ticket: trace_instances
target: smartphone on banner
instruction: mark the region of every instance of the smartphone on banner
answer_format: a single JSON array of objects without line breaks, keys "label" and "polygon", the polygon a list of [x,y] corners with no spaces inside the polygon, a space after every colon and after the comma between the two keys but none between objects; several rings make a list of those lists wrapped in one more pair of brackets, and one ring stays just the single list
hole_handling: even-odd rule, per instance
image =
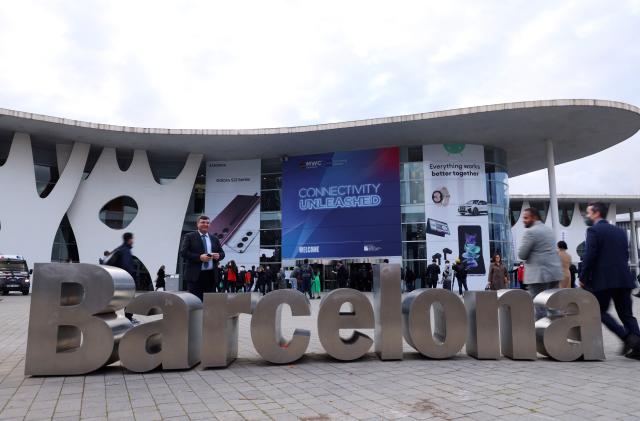
[{"label": "smartphone on banner", "polygon": [[237,195],[211,222],[209,226],[209,233],[219,239],[221,245],[225,245],[260,202],[260,197],[257,193],[253,196],[245,195]]},{"label": "smartphone on banner", "polygon": [[459,255],[462,261],[466,266],[469,274],[482,275],[486,274],[485,263],[483,258],[482,241],[482,233],[481,226],[477,225],[460,225],[458,228],[458,235]]},{"label": "smartphone on banner", "polygon": [[244,253],[257,236],[257,230],[240,228],[236,232],[229,240],[226,245],[228,247],[232,250],[238,253]]}]

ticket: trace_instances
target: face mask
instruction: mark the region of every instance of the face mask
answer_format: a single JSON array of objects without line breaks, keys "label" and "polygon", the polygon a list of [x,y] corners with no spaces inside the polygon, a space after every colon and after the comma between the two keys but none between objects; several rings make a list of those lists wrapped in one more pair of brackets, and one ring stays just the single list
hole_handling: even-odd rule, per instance
[{"label": "face mask", "polygon": [[594,225],[594,222],[589,218],[585,218],[585,224],[590,227]]}]

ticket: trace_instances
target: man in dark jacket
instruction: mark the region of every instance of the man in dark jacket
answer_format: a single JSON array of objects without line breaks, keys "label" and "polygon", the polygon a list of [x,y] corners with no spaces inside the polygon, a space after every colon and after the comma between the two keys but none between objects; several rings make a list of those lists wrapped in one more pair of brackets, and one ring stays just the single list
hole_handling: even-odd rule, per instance
[{"label": "man in dark jacket", "polygon": [[[133,234],[129,232],[125,232],[122,237],[123,239],[123,243],[109,254],[107,259],[104,260],[104,264],[107,265],[117,267],[122,269],[129,273],[133,279],[137,290],[139,289],[138,282],[136,278],[136,271],[132,253],[131,251],[134,241]],[[133,323],[140,323],[132,317],[132,313],[125,313],[125,317]]]},{"label": "man in dark jacket", "polygon": [[464,291],[468,291],[467,283],[467,279],[468,271],[465,263],[460,260],[462,259],[457,259],[455,264],[453,268],[458,285],[459,295],[463,295],[463,288],[464,286]]},{"label": "man in dark jacket", "polygon": [[437,288],[437,284],[441,271],[440,267],[437,263],[436,259],[433,259],[431,264],[427,266],[426,273],[425,277],[428,284],[424,287],[431,288]]},{"label": "man in dark jacket", "polygon": [[206,216],[202,215],[198,218],[196,231],[185,234],[181,245],[180,254],[185,261],[184,278],[189,292],[195,295],[201,300],[203,299],[203,294],[207,292],[213,292],[219,281],[218,266],[219,262],[224,259],[225,255],[218,239],[208,233],[210,219]]},{"label": "man in dark jacket", "polygon": [[[604,218],[607,212],[604,204],[597,202],[589,204],[587,208],[587,223],[591,226],[587,229],[585,251],[580,276],[580,284],[595,295],[599,303],[602,323],[625,343],[621,353],[630,358],[640,359],[640,330],[636,319],[633,315],[631,292],[635,285],[631,272],[628,266],[629,256],[629,250],[627,236],[624,231],[614,225],[609,224]],[[608,312],[609,306],[613,299],[616,311],[623,325],[619,324]]]},{"label": "man in dark jacket", "polygon": [[407,269],[405,273],[405,279],[406,291],[409,292],[414,291],[415,287],[416,276],[412,269],[408,268]]},{"label": "man in dark jacket", "polygon": [[349,276],[347,270],[344,265],[342,261],[338,261],[336,267],[337,267],[336,272],[336,279],[338,284],[338,288],[348,288],[349,286]]}]

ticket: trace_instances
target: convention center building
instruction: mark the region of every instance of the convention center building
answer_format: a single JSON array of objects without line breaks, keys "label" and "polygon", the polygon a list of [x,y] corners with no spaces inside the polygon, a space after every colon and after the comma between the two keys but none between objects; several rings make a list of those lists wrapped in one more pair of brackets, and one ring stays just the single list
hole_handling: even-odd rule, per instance
[{"label": "convention center building", "polygon": [[[97,263],[105,252],[119,246],[123,232],[132,232],[140,276],[154,275],[162,264],[170,274],[180,274],[182,263],[178,253],[182,234],[195,229],[197,217],[203,213],[211,218],[210,232],[218,237],[229,260],[245,266],[291,267],[307,259],[319,268],[325,289],[335,287],[335,263],[341,259],[351,271],[367,271],[372,263],[397,262],[421,276],[432,259],[466,262],[471,289],[484,288],[491,255],[501,253],[512,265],[514,258],[513,218],[517,218],[510,207],[508,178],[546,168],[550,195],[545,201],[547,217],[560,240],[563,230],[564,208],[556,193],[555,166],[600,152],[629,138],[640,129],[640,108],[624,103],[601,100],[568,99],[520,102],[354,121],[294,127],[236,130],[141,128],[86,122],[0,109],[0,254],[23,256],[29,266],[41,261]],[[578,214],[582,200],[574,201],[569,213]]]}]

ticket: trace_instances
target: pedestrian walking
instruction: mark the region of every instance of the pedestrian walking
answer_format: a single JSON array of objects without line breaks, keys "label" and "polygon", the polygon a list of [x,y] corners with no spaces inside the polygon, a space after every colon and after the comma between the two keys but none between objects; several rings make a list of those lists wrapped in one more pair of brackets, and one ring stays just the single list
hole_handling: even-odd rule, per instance
[{"label": "pedestrian walking", "polygon": [[314,275],[311,286],[311,293],[312,297],[316,299],[320,299],[320,289],[321,291],[320,282],[320,274],[318,270],[316,270],[314,274]]},{"label": "pedestrian walking", "polygon": [[437,263],[437,259],[433,259],[431,264],[427,266],[426,272],[427,288],[437,288],[437,284],[441,271],[440,267]]},{"label": "pedestrian walking", "polygon": [[[138,290],[138,283],[136,277],[136,273],[135,266],[131,249],[133,248],[134,240],[133,234],[129,232],[125,232],[122,237],[123,239],[123,243],[111,252],[108,260],[107,265],[120,268],[126,271],[133,279],[136,286],[136,290]],[[134,318],[132,313],[125,312],[125,317],[130,320],[134,324],[139,324],[138,320]]]},{"label": "pedestrian walking", "polygon": [[311,284],[313,276],[313,271],[311,267],[308,262],[308,259],[304,259],[304,263],[301,268],[302,290],[303,293],[308,293],[309,298],[313,299],[311,289]]},{"label": "pedestrian walking", "polygon": [[509,277],[507,269],[501,259],[501,255],[497,252],[493,257],[491,263],[489,271],[488,280],[488,285],[490,290],[498,290],[508,288],[509,282]]},{"label": "pedestrian walking", "polygon": [[[588,205],[586,214],[589,227],[586,234],[586,242],[580,276],[580,282],[581,286],[594,294],[599,303],[602,323],[611,331],[623,341],[622,354],[629,358],[640,359],[640,330],[636,319],[633,314],[631,292],[635,285],[634,279],[628,265],[629,257],[629,247],[627,235],[624,231],[604,219],[607,212],[606,205],[596,202]],[[622,325],[618,323],[608,311],[612,300]]]},{"label": "pedestrian walking", "polygon": [[468,291],[467,283],[467,279],[468,271],[465,263],[458,258],[453,268],[455,277],[458,283],[459,295],[463,295],[463,287],[464,291]]},{"label": "pedestrian walking", "polygon": [[[553,230],[542,223],[539,211],[533,207],[523,210],[522,217],[525,230],[518,253],[518,257],[525,262],[524,282],[530,295],[535,298],[540,292],[557,287],[563,276],[560,258],[557,253],[555,236]],[[540,306],[535,306],[535,316],[536,320],[547,316],[547,310]]]},{"label": "pedestrian walking", "polygon": [[166,277],[165,270],[165,265],[162,265],[159,269],[157,273],[157,275],[155,283],[155,289],[156,291],[160,290],[160,287],[163,291],[166,289],[165,278]]},{"label": "pedestrian walking", "polygon": [[451,267],[449,260],[445,261],[445,267],[442,273],[442,288],[444,289],[451,290],[452,288],[453,273]]},{"label": "pedestrian walking", "polygon": [[570,268],[571,264],[571,257],[567,251],[569,247],[565,241],[559,241],[557,244],[557,251],[561,261],[563,276],[559,284],[559,288],[571,288],[571,272]]},{"label": "pedestrian walking", "polygon": [[230,260],[227,264],[225,274],[227,282],[227,288],[228,292],[238,293],[238,269],[236,264],[234,260]]}]

